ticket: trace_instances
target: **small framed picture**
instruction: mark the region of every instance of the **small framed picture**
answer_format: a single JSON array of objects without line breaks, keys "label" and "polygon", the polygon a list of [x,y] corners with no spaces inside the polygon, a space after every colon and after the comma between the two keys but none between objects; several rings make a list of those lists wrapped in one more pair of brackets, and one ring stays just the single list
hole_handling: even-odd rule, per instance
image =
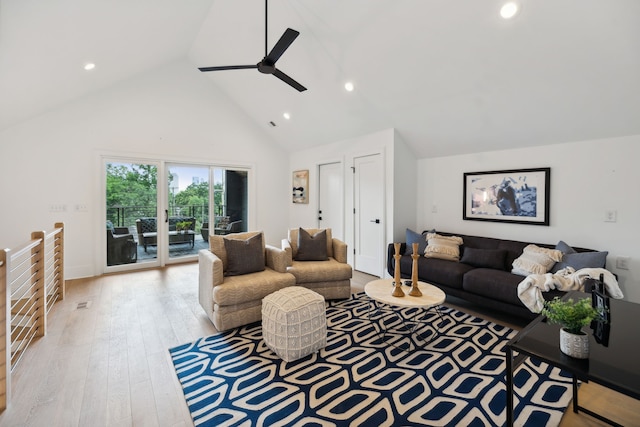
[{"label": "small framed picture", "polygon": [[594,289],[592,292],[592,306],[598,309],[602,312],[604,321],[607,324],[609,324],[611,320],[609,297],[606,296],[602,290],[598,289]]},{"label": "small framed picture", "polygon": [[309,177],[309,170],[298,170],[293,172],[292,177],[293,188],[292,197],[292,202],[296,204],[305,204],[309,203],[308,195]]},{"label": "small framed picture", "polygon": [[606,323],[602,321],[594,321],[592,324],[594,338],[595,338],[596,342],[608,348],[608,344],[610,332],[610,324]]}]

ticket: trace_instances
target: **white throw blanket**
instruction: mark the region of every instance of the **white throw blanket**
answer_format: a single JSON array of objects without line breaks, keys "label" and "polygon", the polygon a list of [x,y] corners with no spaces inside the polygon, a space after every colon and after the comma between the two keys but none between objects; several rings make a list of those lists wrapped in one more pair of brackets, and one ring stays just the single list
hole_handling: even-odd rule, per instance
[{"label": "white throw blanket", "polygon": [[544,305],[544,299],[541,292],[555,289],[563,291],[578,290],[583,290],[585,279],[590,278],[599,279],[602,273],[607,294],[613,298],[618,299],[624,298],[614,274],[603,268],[584,268],[577,271],[571,267],[567,267],[553,274],[552,273],[528,275],[518,286],[518,296],[525,306],[535,313],[540,313]]}]

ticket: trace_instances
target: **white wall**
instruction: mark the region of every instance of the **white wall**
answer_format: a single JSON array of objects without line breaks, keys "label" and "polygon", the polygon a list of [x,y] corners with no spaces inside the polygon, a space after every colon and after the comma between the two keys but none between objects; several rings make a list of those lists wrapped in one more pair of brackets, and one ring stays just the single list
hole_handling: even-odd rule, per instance
[{"label": "white wall", "polygon": [[[640,179],[640,169],[637,163],[640,158],[640,135],[634,136],[492,152],[419,160],[420,189],[419,194],[417,231],[432,228],[465,234],[553,244],[562,239],[570,245],[608,251],[607,269],[617,274],[626,299],[640,303],[640,254],[637,248],[640,235],[640,200],[637,189]],[[550,227],[462,220],[463,173],[535,167],[551,167]],[[616,269],[617,256],[630,256],[630,270]],[[617,210],[617,222],[611,223],[603,221],[607,210]],[[438,213],[431,213],[435,204]]]},{"label": "white wall", "polygon": [[[0,180],[3,184],[0,214],[0,246],[12,248],[27,241],[32,230],[50,229],[56,221],[66,222],[66,275],[70,278],[100,274],[102,270],[97,264],[100,237],[104,229],[104,207],[100,205],[100,182],[99,155],[103,152],[145,157],[162,158],[175,161],[220,163],[252,167],[255,175],[253,196],[250,200],[257,215],[249,224],[251,229],[263,229],[268,243],[278,245],[289,220],[276,206],[286,206],[288,199],[280,189],[288,186],[288,156],[219,90],[188,62],[178,61],[152,72],[140,75],[101,92],[65,105],[45,114],[0,132]],[[49,213],[51,204],[66,204],[68,211],[63,213]],[[78,203],[88,204],[88,212],[75,212],[73,208]]]},{"label": "white wall", "polygon": [[[317,180],[317,165],[331,161],[342,161],[344,170],[344,209],[343,228],[345,232],[344,239],[348,246],[349,263],[353,265],[354,230],[353,225],[353,174],[351,170],[355,158],[360,156],[379,153],[383,155],[384,162],[385,210],[383,222],[385,226],[385,245],[381,248],[383,261],[386,262],[386,244],[398,237],[396,232],[398,221],[396,216],[401,217],[402,239],[404,239],[405,223],[415,223],[415,191],[417,162],[415,158],[393,129],[387,129],[358,137],[340,141],[290,154],[290,173],[295,170],[310,169],[310,187],[313,189]],[[317,194],[310,194],[310,200],[308,205],[293,204],[289,200],[289,227],[317,227]],[[381,265],[380,274],[384,274],[384,265]],[[397,182],[399,178],[407,184]]]},{"label": "white wall", "polygon": [[417,170],[418,161],[415,156],[401,138],[396,131],[395,138],[394,163],[393,198],[391,203],[393,207],[394,213],[393,233],[390,242],[404,242],[405,240],[407,227],[411,228],[416,221],[417,195],[423,189],[418,185]]}]

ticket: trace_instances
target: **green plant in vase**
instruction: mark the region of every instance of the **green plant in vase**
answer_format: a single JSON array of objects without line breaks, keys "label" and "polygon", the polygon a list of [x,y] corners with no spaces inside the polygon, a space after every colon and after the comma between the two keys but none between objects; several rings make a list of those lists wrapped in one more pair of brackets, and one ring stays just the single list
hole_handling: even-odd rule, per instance
[{"label": "green plant in vase", "polygon": [[588,357],[589,345],[588,335],[582,331],[583,327],[588,325],[594,320],[605,321],[603,309],[593,308],[591,298],[583,298],[576,301],[570,298],[565,300],[555,296],[553,300],[544,302],[544,307],[541,313],[546,316],[549,322],[561,325],[560,336],[560,347],[562,352],[570,356],[583,359]]},{"label": "green plant in vase", "polygon": [[183,232],[189,230],[191,226],[192,222],[190,221],[182,221],[176,223],[176,229],[177,231],[181,231]]}]

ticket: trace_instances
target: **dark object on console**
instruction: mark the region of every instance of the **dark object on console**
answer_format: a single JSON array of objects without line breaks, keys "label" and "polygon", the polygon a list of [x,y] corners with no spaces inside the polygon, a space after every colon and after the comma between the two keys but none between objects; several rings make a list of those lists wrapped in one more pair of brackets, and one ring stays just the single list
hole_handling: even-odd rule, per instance
[{"label": "dark object on console", "polygon": [[[437,231],[440,235],[461,237],[464,241],[460,248],[462,262],[420,256],[418,260],[418,277],[420,281],[432,284],[440,288],[448,295],[528,320],[539,315],[530,311],[520,300],[517,293],[518,284],[526,277],[511,273],[513,261],[520,256],[527,245],[533,243],[541,247],[554,249],[555,245],[516,241],[485,237],[473,236]],[[401,277],[410,279],[412,268],[412,257],[406,254],[407,245],[402,242],[400,252],[402,256],[400,260]],[[387,272],[394,277],[394,245],[389,243],[387,259]],[[543,293],[543,297],[548,300],[565,295],[564,291],[552,290]],[[577,252],[596,252],[590,249],[573,248]]]},{"label": "dark object on console", "polygon": [[241,220],[237,220],[239,221],[234,221],[226,225],[226,228],[216,228],[215,230],[215,234],[218,235],[223,235],[245,231],[242,225],[243,221]]},{"label": "dark object on console", "polygon": [[132,234],[130,234],[127,227],[115,227],[110,223],[108,221],[107,228],[107,265],[110,266],[137,262],[137,245]]},{"label": "dark object on console", "polygon": [[[193,217],[168,217],[169,232],[168,236],[170,245],[174,244],[189,243],[193,248],[195,239],[195,229],[196,219]],[[139,242],[144,248],[146,253],[148,246],[157,246],[157,221],[155,217],[144,217],[136,220],[136,224]],[[187,230],[177,230],[179,223],[189,223]]]},{"label": "dark object on console", "polygon": [[[606,291],[603,274],[601,274],[599,280],[590,278],[585,280],[585,292],[591,292],[592,296],[592,306],[602,311],[602,319],[605,324],[609,324],[611,322],[610,303],[609,298],[606,294]],[[588,286],[590,289],[586,290]]]},{"label": "dark object on console", "polygon": [[201,228],[201,234],[204,241],[207,242],[209,241],[209,224],[208,222],[204,222]]}]

